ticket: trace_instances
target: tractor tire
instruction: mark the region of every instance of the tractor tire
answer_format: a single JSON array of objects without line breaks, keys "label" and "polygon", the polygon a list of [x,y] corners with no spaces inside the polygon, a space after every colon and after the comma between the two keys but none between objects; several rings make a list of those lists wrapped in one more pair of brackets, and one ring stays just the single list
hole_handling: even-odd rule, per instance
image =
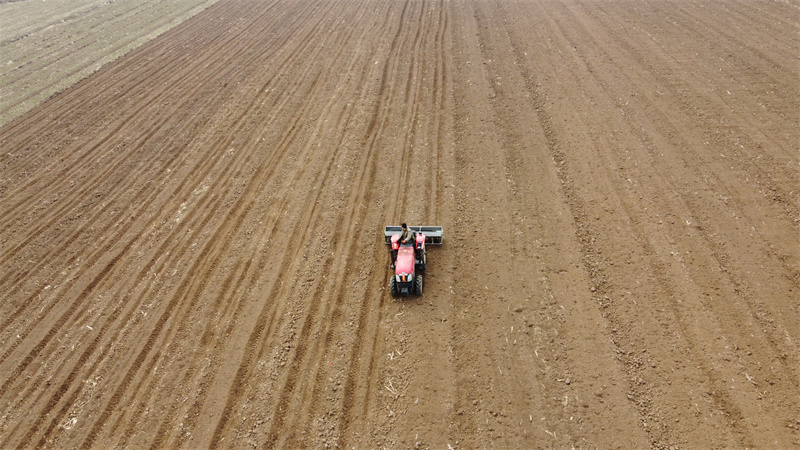
[{"label": "tractor tire", "polygon": [[390,291],[391,296],[395,298],[399,296],[399,292],[396,280],[396,278],[393,274],[390,279],[389,285]]},{"label": "tractor tire", "polygon": [[417,275],[414,280],[414,286],[415,294],[419,296],[421,296],[423,292],[423,276],[421,275]]}]

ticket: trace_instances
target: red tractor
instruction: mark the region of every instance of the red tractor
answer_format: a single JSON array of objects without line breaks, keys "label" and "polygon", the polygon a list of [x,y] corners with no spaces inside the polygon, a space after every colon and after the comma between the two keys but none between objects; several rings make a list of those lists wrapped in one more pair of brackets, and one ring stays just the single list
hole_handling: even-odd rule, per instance
[{"label": "red tractor", "polygon": [[443,241],[443,228],[438,226],[408,226],[415,234],[415,243],[401,243],[399,239],[402,230],[400,226],[385,226],[384,239],[386,244],[390,245],[390,250],[394,267],[394,273],[391,277],[389,283],[390,292],[393,297],[405,297],[411,294],[422,295],[423,289],[423,274],[426,270],[427,260],[427,254],[426,245],[441,245]]}]

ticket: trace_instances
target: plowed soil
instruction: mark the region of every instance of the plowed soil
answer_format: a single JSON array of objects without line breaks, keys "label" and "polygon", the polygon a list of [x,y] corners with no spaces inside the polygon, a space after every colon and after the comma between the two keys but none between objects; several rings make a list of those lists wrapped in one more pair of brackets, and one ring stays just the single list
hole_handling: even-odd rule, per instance
[{"label": "plowed soil", "polygon": [[[623,448],[800,447],[800,65],[798,1],[595,0],[223,0],[0,129],[0,447],[49,448],[303,448]],[[395,300],[388,294],[389,262],[381,227],[401,223],[444,226],[444,246],[430,249],[424,296]]]},{"label": "plowed soil", "polygon": [[0,0],[0,90],[0,126],[22,115],[54,94],[71,86],[94,72],[107,63],[163,33],[213,4],[217,0],[129,0],[121,1],[97,0]]}]

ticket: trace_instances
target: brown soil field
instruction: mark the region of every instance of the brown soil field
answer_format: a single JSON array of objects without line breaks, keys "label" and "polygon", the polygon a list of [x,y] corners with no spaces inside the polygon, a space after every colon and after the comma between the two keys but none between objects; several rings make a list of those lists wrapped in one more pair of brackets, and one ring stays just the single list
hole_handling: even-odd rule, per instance
[{"label": "brown soil field", "polygon": [[[696,0],[223,0],[0,128],[0,448],[62,448],[797,448],[800,442],[800,2]],[[445,245],[430,249],[424,296],[397,300],[388,295],[389,257],[381,236],[384,224],[443,225]]]},{"label": "brown soil field", "polygon": [[0,0],[0,126],[25,113],[59,91],[69,87],[118,57],[152,39],[213,4],[216,0],[10,0]]}]

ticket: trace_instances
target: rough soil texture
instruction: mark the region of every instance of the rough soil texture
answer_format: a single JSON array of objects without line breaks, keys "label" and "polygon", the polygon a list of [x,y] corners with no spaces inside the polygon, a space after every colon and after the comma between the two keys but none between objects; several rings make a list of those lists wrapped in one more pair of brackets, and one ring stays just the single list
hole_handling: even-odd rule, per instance
[{"label": "rough soil texture", "polygon": [[[222,1],[0,129],[0,447],[339,448],[787,448],[800,446],[800,147],[800,31],[797,1],[636,0],[367,0]],[[398,301],[388,295],[389,262],[381,227],[402,222],[444,226],[445,245],[430,250],[424,297]]]},{"label": "rough soil texture", "polygon": [[0,0],[0,126],[25,113],[52,95],[74,84],[114,59],[152,39],[213,4],[215,0]]}]

